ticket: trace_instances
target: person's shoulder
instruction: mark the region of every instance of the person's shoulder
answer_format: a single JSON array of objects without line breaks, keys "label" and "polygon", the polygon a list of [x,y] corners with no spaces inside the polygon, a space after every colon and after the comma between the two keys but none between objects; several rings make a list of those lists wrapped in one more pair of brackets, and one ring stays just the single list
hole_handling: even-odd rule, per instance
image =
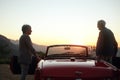
[{"label": "person's shoulder", "polygon": [[22,37],[30,37],[28,35],[24,34],[23,33]]},{"label": "person's shoulder", "polygon": [[109,28],[105,27],[105,30],[111,31]]},{"label": "person's shoulder", "polygon": [[101,31],[106,32],[110,32],[112,31],[108,28],[105,28]]},{"label": "person's shoulder", "polygon": [[25,34],[21,35],[21,38],[29,38],[29,36]]},{"label": "person's shoulder", "polygon": [[111,29],[106,28],[107,31],[111,33],[113,33]]}]

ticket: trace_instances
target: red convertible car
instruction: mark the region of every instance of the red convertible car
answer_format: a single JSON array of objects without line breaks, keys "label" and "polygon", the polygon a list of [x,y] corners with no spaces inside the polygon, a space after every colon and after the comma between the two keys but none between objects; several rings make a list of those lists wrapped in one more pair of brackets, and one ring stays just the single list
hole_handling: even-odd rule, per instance
[{"label": "red convertible car", "polygon": [[[120,57],[114,57],[112,63],[113,64],[111,64],[107,62],[102,60],[100,61],[98,61],[94,58],[89,55],[89,50],[87,46],[75,45],[51,45],[53,46],[48,46],[47,48],[45,57],[43,58],[38,62],[38,61],[34,56],[30,65],[29,69],[28,74],[33,75],[35,76],[35,80],[120,80]],[[18,62],[18,56],[13,56],[11,57],[10,66],[11,72],[14,74],[20,74],[21,72],[20,64]]]},{"label": "red convertible car", "polygon": [[102,60],[101,61],[97,61],[95,58],[91,58],[91,57],[88,53],[88,48],[87,46],[75,45],[52,45],[47,47],[46,55],[43,59],[38,62],[35,72],[35,80],[120,80],[120,72],[118,68],[107,62]]}]

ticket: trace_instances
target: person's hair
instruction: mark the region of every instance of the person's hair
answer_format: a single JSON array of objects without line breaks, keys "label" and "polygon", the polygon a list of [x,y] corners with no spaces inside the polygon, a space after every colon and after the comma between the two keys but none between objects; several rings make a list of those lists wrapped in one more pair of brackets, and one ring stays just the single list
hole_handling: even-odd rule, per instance
[{"label": "person's hair", "polygon": [[106,22],[104,20],[100,20],[99,19],[98,24],[100,24],[104,26],[106,25]]},{"label": "person's hair", "polygon": [[22,32],[25,33],[30,27],[31,29],[31,26],[27,24],[24,24],[22,27]]}]

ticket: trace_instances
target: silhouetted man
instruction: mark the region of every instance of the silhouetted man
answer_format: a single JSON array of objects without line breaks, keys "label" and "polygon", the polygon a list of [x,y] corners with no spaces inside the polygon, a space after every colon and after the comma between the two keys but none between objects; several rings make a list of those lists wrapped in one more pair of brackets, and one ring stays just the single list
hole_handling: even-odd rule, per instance
[{"label": "silhouetted man", "polygon": [[25,80],[26,76],[28,72],[29,66],[32,60],[32,57],[33,55],[36,56],[37,59],[40,59],[38,55],[36,53],[35,49],[33,48],[31,40],[29,36],[31,34],[32,30],[31,31],[31,26],[26,24],[27,25],[23,25],[22,27],[22,31],[23,33],[19,40],[19,49],[20,53],[19,60],[21,67],[21,76],[20,80]]},{"label": "silhouetted man", "polygon": [[99,35],[97,42],[96,49],[96,55],[99,61],[100,60],[102,59],[108,62],[112,63],[112,57],[116,56],[116,55],[118,48],[117,47],[118,45],[115,39],[113,32],[109,29],[105,27],[106,23],[104,20],[99,20],[97,24],[98,29],[100,30]]}]

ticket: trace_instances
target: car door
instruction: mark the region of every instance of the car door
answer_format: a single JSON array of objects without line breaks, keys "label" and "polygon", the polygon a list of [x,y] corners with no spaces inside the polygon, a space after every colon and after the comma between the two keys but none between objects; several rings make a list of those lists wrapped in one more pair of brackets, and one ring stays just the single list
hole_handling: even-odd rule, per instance
[{"label": "car door", "polygon": [[112,64],[118,68],[118,72],[119,80],[120,80],[120,57],[113,57],[112,62]]},{"label": "car door", "polygon": [[[18,56],[12,56],[10,62],[10,69],[13,74],[20,74],[21,73],[21,69],[20,65],[18,61]],[[28,74],[34,74],[35,70],[36,67],[38,62],[36,58],[34,57],[32,57],[32,63],[30,64]]]}]

